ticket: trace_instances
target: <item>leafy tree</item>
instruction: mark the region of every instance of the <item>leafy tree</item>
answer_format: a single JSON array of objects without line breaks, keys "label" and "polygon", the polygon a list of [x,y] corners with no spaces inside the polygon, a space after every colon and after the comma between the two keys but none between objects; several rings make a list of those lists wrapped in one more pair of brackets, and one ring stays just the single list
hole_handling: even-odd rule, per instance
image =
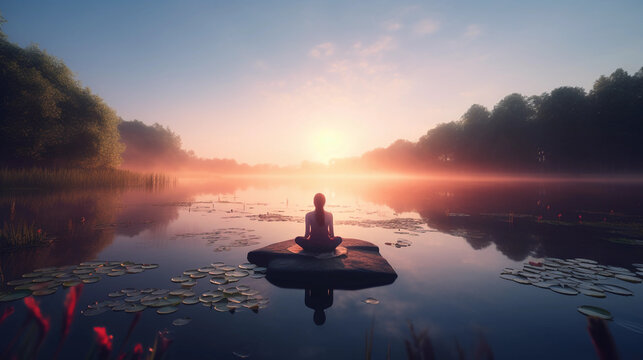
[{"label": "leafy tree", "polygon": [[112,167],[119,165],[122,146],[119,141],[118,124],[119,120],[115,112],[87,88],[83,88],[63,62],[33,45],[23,48],[11,43],[4,36],[0,38],[0,81],[3,85],[0,89],[0,136],[3,140],[0,144],[0,165],[15,167],[34,166],[99,167]]},{"label": "leafy tree", "polygon": [[[491,112],[481,105],[472,105],[458,121],[440,124],[429,130],[416,144],[414,151],[400,152],[397,144],[369,153],[367,165],[398,169],[402,164],[406,171],[455,169],[510,172],[518,171],[581,172],[590,173],[643,172],[643,68],[632,76],[620,68],[609,76],[602,76],[596,81],[592,90],[587,94],[584,89],[576,87],[561,87],[540,95],[528,97],[518,94],[510,94],[497,103]],[[409,149],[413,149],[412,143],[404,145]],[[343,166],[348,167],[345,160]]]}]

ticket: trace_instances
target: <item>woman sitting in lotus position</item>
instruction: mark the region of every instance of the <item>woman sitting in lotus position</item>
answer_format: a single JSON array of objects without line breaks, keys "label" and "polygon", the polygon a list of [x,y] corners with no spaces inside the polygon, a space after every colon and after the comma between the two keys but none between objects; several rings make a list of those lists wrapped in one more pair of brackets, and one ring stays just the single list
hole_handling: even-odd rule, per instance
[{"label": "woman sitting in lotus position", "polygon": [[333,221],[332,213],[324,211],[324,207],[326,199],[323,194],[319,193],[314,196],[314,202],[315,210],[306,214],[305,219],[305,237],[296,237],[295,242],[305,250],[313,252],[331,252],[342,242],[342,238],[334,236]]}]

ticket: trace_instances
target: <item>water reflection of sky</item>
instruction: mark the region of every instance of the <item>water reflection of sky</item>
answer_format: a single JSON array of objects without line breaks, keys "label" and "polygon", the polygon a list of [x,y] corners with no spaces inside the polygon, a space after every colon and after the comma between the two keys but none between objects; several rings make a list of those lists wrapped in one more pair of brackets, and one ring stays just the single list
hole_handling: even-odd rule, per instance
[{"label": "water reflection of sky", "polygon": [[[567,213],[582,210],[634,213],[639,192],[610,186],[567,192],[562,186],[481,187],[466,185],[434,187],[418,184],[312,184],[265,182],[254,184],[247,179],[235,184],[203,184],[157,193],[131,192],[76,196],[66,205],[64,198],[27,197],[21,213],[33,215],[62,236],[53,249],[38,249],[2,255],[3,271],[8,279],[42,266],[72,264],[96,258],[160,264],[160,268],[85,285],[77,311],[95,301],[107,299],[107,293],[128,287],[177,288],[168,278],[219,260],[234,265],[245,263],[247,251],[303,233],[303,224],[295,221],[261,221],[249,216],[268,213],[299,220],[310,208],[315,191],[326,192],[329,211],[334,212],[336,234],[373,242],[399,275],[392,285],[355,291],[334,291],[333,306],[326,310],[326,324],[317,327],[312,321],[313,311],[304,305],[304,290],[277,288],[264,279],[243,278],[243,282],[270,299],[268,307],[256,314],[247,310],[232,314],[215,312],[200,305],[181,305],[175,314],[162,316],[149,309],[144,312],[126,349],[139,342],[150,346],[157,330],[167,328],[175,332],[171,355],[186,358],[231,358],[233,352],[248,354],[253,358],[363,358],[365,336],[374,323],[374,357],[383,359],[390,344],[393,358],[403,358],[409,320],[419,329],[427,328],[439,353],[454,355],[455,338],[471,356],[481,332],[497,358],[594,358],[594,351],[587,329],[587,320],[575,310],[580,305],[598,305],[611,311],[615,319],[609,326],[621,354],[628,358],[642,358],[641,335],[618,325],[622,321],[643,325],[640,306],[643,284],[624,284],[636,294],[630,297],[611,295],[604,299],[560,295],[547,290],[503,280],[497,276],[504,267],[519,267],[532,256],[586,257],[622,267],[622,262],[643,262],[641,247],[621,245],[591,238],[573,238],[575,232],[540,231],[536,225],[479,222],[479,218],[453,218],[444,213],[521,213],[540,216],[538,201],[547,202]],[[132,320],[133,314],[108,312],[91,318],[77,314],[61,358],[86,351],[93,338],[92,326],[101,325],[114,335],[117,350]],[[216,246],[199,236],[184,237],[176,235],[204,233],[226,228],[254,229],[259,244],[215,252]],[[56,345],[65,291],[39,298],[43,312],[52,318],[52,329],[39,354],[46,359],[47,350]],[[370,227],[363,220],[379,221],[398,218],[422,219],[424,232],[396,234],[399,229]],[[24,319],[24,304],[15,301],[16,313],[0,325],[1,345],[6,346],[10,334]],[[87,217],[88,227],[73,231],[76,237],[66,240],[68,220]],[[172,327],[172,320],[187,315],[195,320],[183,327]],[[386,244],[400,239],[411,240],[411,247],[397,248]],[[216,288],[205,279],[198,280],[197,292]],[[368,296],[380,300],[378,306],[362,303]],[[49,208],[66,208],[58,213],[45,211]]]}]

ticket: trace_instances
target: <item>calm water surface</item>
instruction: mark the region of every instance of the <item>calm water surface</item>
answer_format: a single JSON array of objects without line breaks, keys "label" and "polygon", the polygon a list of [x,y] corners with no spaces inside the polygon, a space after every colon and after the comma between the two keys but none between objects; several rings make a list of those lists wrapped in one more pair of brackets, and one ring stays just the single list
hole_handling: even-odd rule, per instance
[{"label": "calm water surface", "polygon": [[[57,238],[51,246],[1,253],[3,282],[18,279],[37,268],[72,265],[91,260],[127,261],[159,264],[158,268],[116,277],[102,276],[100,281],[83,285],[68,333],[63,340],[64,301],[70,290],[62,287],[51,295],[34,297],[51,324],[38,350],[38,358],[50,358],[59,347],[59,358],[85,358],[95,346],[94,326],[104,327],[113,337],[112,359],[142,343],[144,350],[153,345],[158,332],[167,329],[172,340],[167,358],[232,359],[246,356],[256,359],[366,358],[366,335],[373,330],[372,358],[383,360],[390,349],[392,359],[406,358],[404,341],[410,339],[409,324],[419,331],[426,330],[439,359],[456,358],[458,346],[471,360],[484,348],[498,359],[597,358],[588,329],[588,319],[577,311],[579,305],[595,305],[609,310],[615,318],[606,324],[623,359],[643,359],[643,286],[610,278],[601,280],[631,289],[633,296],[608,295],[604,298],[560,295],[550,290],[500,279],[503,268],[521,269],[525,262],[541,263],[546,256],[563,259],[583,258],[636,271],[632,263],[643,263],[642,211],[643,187],[624,184],[527,183],[435,183],[415,181],[329,180],[324,182],[240,179],[226,180],[192,183],[184,181],[175,189],[154,192],[134,191],[71,191],[51,193],[22,191],[2,194],[1,214],[3,222],[26,218]],[[399,276],[393,284],[354,291],[335,290],[323,326],[313,323],[313,310],[305,305],[305,290],[277,288],[265,278],[245,277],[233,285],[249,285],[270,302],[256,312],[243,308],[233,312],[219,312],[203,305],[180,305],[174,314],[159,315],[151,307],[139,314],[110,311],[91,317],[80,313],[93,303],[109,300],[108,293],[127,288],[179,289],[169,278],[218,261],[233,266],[245,263],[248,251],[303,234],[303,215],[312,209],[312,196],[318,191],[327,195],[327,210],[334,213],[336,235],[374,242]],[[0,349],[25,350],[37,342],[39,335],[29,318],[23,300],[0,303],[0,312],[15,310],[0,325]],[[198,280],[193,290],[198,294],[218,288],[209,282],[209,276]],[[173,326],[172,321],[185,316],[193,319],[185,326]],[[231,231],[226,239],[216,235],[216,231]],[[379,304],[365,304],[367,298],[379,299]]]}]

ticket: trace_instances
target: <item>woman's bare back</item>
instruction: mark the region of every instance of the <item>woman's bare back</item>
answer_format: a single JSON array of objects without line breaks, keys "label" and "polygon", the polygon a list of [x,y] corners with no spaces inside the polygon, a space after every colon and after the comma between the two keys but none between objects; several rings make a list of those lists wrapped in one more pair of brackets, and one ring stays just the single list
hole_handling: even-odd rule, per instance
[{"label": "woman's bare back", "polygon": [[318,238],[330,238],[334,237],[333,218],[332,213],[324,211],[324,225],[320,225],[317,220],[315,211],[311,211],[305,215],[305,224],[306,228],[305,233],[305,237]]}]

